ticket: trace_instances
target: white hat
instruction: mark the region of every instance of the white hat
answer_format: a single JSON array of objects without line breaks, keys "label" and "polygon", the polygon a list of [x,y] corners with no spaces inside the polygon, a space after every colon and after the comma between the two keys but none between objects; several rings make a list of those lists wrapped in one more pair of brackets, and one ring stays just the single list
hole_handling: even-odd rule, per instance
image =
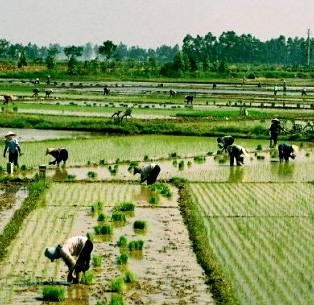
[{"label": "white hat", "polygon": [[44,253],[45,256],[53,262],[55,259],[59,259],[61,256],[60,257],[60,252],[58,248],[56,247],[49,247],[48,249],[47,247]]},{"label": "white hat", "polygon": [[12,132],[14,131],[10,131],[4,136],[7,137],[16,136],[16,133]]},{"label": "white hat", "polygon": [[46,155],[55,150],[55,148],[47,148],[46,151]]}]

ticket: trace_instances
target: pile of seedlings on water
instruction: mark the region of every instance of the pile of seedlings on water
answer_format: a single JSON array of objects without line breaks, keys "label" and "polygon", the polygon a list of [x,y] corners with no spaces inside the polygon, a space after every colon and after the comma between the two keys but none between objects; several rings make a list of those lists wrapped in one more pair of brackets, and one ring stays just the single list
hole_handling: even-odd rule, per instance
[{"label": "pile of seedlings on water", "polygon": [[184,170],[184,166],[185,166],[184,160],[181,160],[178,164],[178,165],[179,170]]},{"label": "pile of seedlings on water", "polygon": [[194,158],[194,162],[197,163],[201,164],[204,163],[205,163],[206,159],[206,157],[204,156],[198,155],[200,156],[195,156]]},{"label": "pile of seedlings on water", "polygon": [[128,244],[128,242],[127,238],[123,235],[121,236],[120,236],[118,241],[117,242],[117,246],[121,248],[126,248]]},{"label": "pile of seedlings on water", "polygon": [[128,250],[131,251],[142,251],[144,246],[144,241],[142,240],[133,240],[135,241],[130,241],[128,244]]},{"label": "pile of seedlings on water", "polygon": [[99,255],[93,255],[92,258],[92,264],[94,268],[98,268],[101,267],[102,263],[102,257]]},{"label": "pile of seedlings on water", "polygon": [[149,186],[149,188],[152,193],[156,193],[161,195],[167,198],[171,198],[172,194],[172,193],[168,185],[164,184],[165,183],[157,182],[159,183],[155,183]]},{"label": "pile of seedlings on water", "polygon": [[139,162],[137,161],[131,161],[127,170],[132,173],[134,172],[134,168],[138,166],[139,164]]},{"label": "pile of seedlings on water", "polygon": [[128,262],[128,254],[124,252],[123,252],[118,256],[117,260],[117,264],[120,265],[126,265]]},{"label": "pile of seedlings on water", "polygon": [[126,222],[126,217],[124,213],[120,212],[114,212],[111,217],[111,221],[113,222],[117,225],[124,225]]},{"label": "pile of seedlings on water", "polygon": [[136,220],[133,224],[133,229],[137,231],[146,231],[147,229],[147,222],[143,220]]},{"label": "pile of seedlings on water", "polygon": [[104,203],[100,201],[97,201],[93,203],[91,207],[91,211],[94,215],[96,214],[98,215],[103,212],[104,207]]},{"label": "pile of seedlings on water", "polygon": [[95,234],[98,235],[108,235],[112,236],[113,234],[113,227],[109,224],[101,224],[103,225],[98,225],[94,227]]},{"label": "pile of seedlings on water", "polygon": [[124,279],[125,283],[128,283],[129,284],[137,282],[137,278],[135,274],[131,271],[127,270],[124,275]]},{"label": "pile of seedlings on water", "polygon": [[96,179],[97,177],[97,173],[93,171],[88,171],[87,176],[89,179]]},{"label": "pile of seedlings on water", "polygon": [[113,174],[113,176],[117,174],[118,170],[118,163],[112,166],[113,165],[110,165],[108,167],[108,169],[111,174],[112,176]]},{"label": "pile of seedlings on water", "polygon": [[44,301],[53,302],[60,302],[64,300],[65,300],[65,287],[59,286],[47,286],[49,287],[44,287],[42,291]]},{"label": "pile of seedlings on water", "polygon": [[148,200],[149,203],[153,205],[158,205],[160,202],[160,197],[158,193],[152,193]]},{"label": "pile of seedlings on water", "polygon": [[109,305],[124,305],[125,303],[123,295],[119,294],[112,294],[111,299]]},{"label": "pile of seedlings on water", "polygon": [[74,181],[76,179],[76,175],[72,174],[68,174],[66,180],[67,181]]},{"label": "pile of seedlings on water", "polygon": [[95,275],[93,271],[87,271],[83,273],[82,278],[81,280],[82,284],[88,285],[92,285],[95,281]]},{"label": "pile of seedlings on water", "polygon": [[117,278],[113,278],[110,283],[111,289],[109,289],[113,292],[123,293],[125,292],[127,287],[126,286],[124,279],[121,277],[115,277]]},{"label": "pile of seedlings on water", "polygon": [[100,222],[104,222],[108,220],[109,216],[105,215],[104,213],[100,213],[97,218],[97,221]]},{"label": "pile of seedlings on water", "polygon": [[135,208],[135,204],[131,202],[123,202],[119,204],[118,204],[116,208],[118,210],[124,212],[133,212]]}]

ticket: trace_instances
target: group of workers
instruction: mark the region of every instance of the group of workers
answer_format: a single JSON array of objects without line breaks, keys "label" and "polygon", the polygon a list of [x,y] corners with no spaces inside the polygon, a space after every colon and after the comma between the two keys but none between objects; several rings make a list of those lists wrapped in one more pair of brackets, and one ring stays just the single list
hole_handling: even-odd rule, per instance
[{"label": "group of workers", "polygon": [[[44,252],[45,256],[52,261],[62,258],[68,269],[67,282],[75,284],[80,283],[83,273],[89,270],[92,250],[93,250],[93,244],[91,240],[83,236],[74,236],[69,238],[61,245],[46,248]],[[223,152],[228,152],[230,161],[230,167],[235,165],[240,166],[244,164],[244,158],[246,151],[242,146],[235,144],[233,136],[225,136],[217,138],[218,146]],[[18,165],[18,158],[21,154],[21,148],[14,132],[10,131],[5,135],[5,146],[3,156],[6,157],[6,153],[9,152],[9,162]],[[134,167],[134,174],[140,174],[140,181],[141,183],[146,181],[148,185],[155,183],[161,170],[159,165],[152,163],[141,167]],[[59,166],[62,161],[65,166],[69,154],[66,148],[47,148],[46,155],[50,155],[56,159],[48,163],[51,165],[55,165]],[[279,161],[287,161],[291,158],[294,159],[296,155],[293,145],[283,143],[278,145]],[[273,119],[269,129],[270,141],[270,146],[273,147],[277,144],[278,137],[282,129],[279,119]]]}]

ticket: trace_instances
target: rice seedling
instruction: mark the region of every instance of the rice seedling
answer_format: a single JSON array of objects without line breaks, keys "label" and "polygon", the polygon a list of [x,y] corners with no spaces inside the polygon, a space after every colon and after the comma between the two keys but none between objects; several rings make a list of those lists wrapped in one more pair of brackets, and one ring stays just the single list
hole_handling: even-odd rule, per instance
[{"label": "rice seedling", "polygon": [[70,181],[74,181],[76,179],[76,175],[72,174],[68,174],[67,176],[67,180]]},{"label": "rice seedling", "polygon": [[102,257],[99,255],[93,255],[92,258],[92,263],[93,267],[97,267],[96,268],[101,266],[102,264]]},{"label": "rice seedling", "polygon": [[97,201],[93,203],[91,207],[91,211],[92,213],[96,213],[99,214],[103,212],[104,204],[104,203],[100,201]]},{"label": "rice seedling", "polygon": [[172,165],[175,167],[177,167],[178,163],[178,161],[176,159],[172,161]]},{"label": "rice seedling", "polygon": [[152,192],[161,194],[163,196],[169,198],[172,196],[172,193],[168,185],[167,185],[163,183],[155,183],[151,185],[150,184],[149,188]]},{"label": "rice seedling", "polygon": [[111,299],[109,305],[125,305],[125,302],[123,296],[119,294],[113,294],[111,297]]},{"label": "rice seedling", "polygon": [[120,203],[117,207],[117,211],[118,210],[125,212],[129,212],[134,211],[135,207],[135,205],[131,202],[124,202]]},{"label": "rice seedling", "polygon": [[27,166],[23,164],[22,166],[21,164],[20,170],[23,171],[27,170]]},{"label": "rice seedling", "polygon": [[65,300],[65,287],[59,286],[52,286],[50,287],[44,287],[42,291],[44,301],[60,302],[64,300]]},{"label": "rice seedling", "polygon": [[97,173],[93,171],[89,171],[87,174],[87,177],[91,179],[93,179],[97,178]]},{"label": "rice seedling", "polygon": [[154,193],[149,197],[148,202],[153,205],[158,205],[160,202],[160,197],[158,193]]},{"label": "rice seedling", "polygon": [[112,279],[110,283],[112,293],[113,292],[124,293],[126,290],[126,286],[123,278],[121,277],[117,277],[113,279]]},{"label": "rice seedling", "polygon": [[169,154],[169,157],[172,158],[178,158],[179,157],[177,153],[178,152],[173,152]]},{"label": "rice seedling", "polygon": [[124,279],[125,283],[133,283],[137,281],[137,279],[136,275],[132,272],[131,271],[127,270],[124,275]]},{"label": "rice seedling", "polygon": [[126,237],[123,235],[121,237],[120,235],[118,242],[117,240],[117,244],[119,247],[123,247],[122,248],[127,246],[128,242]]},{"label": "rice seedling", "polygon": [[184,166],[185,164],[183,160],[181,160],[178,164],[179,171],[180,170],[184,170]]},{"label": "rice seedling", "polygon": [[136,220],[133,224],[133,229],[136,230],[146,230],[147,228],[147,222],[142,220]]},{"label": "rice seedling", "polygon": [[130,251],[142,251],[144,246],[144,241],[140,240],[133,240],[135,241],[130,241],[128,245],[129,252]]},{"label": "rice seedling", "polygon": [[128,254],[126,253],[122,253],[118,256],[117,260],[117,264],[120,265],[126,265],[128,262]]},{"label": "rice seedling", "polygon": [[111,217],[111,221],[114,222],[126,222],[126,217],[124,213],[118,212],[113,212],[113,213]]},{"label": "rice seedling", "polygon": [[104,166],[105,164],[106,163],[104,159],[102,159],[99,161],[99,165]]},{"label": "rice seedling", "polygon": [[102,222],[106,221],[108,217],[103,213],[100,213],[98,216],[97,220],[98,222]]},{"label": "rice seedling", "polygon": [[150,161],[149,156],[147,155],[145,155],[143,159],[144,162],[146,162]]},{"label": "rice seedling", "polygon": [[256,148],[257,151],[262,151],[263,149],[262,145],[260,144],[258,144]]},{"label": "rice seedling", "polygon": [[100,235],[113,235],[113,228],[112,226],[108,224],[103,224],[105,225],[99,225],[94,227],[95,234]]},{"label": "rice seedling", "polygon": [[205,162],[206,160],[205,156],[199,156],[201,155],[197,156],[196,156],[193,158],[194,162],[199,163],[200,163],[200,164]]},{"label": "rice seedling", "polygon": [[86,285],[90,285],[94,283],[95,279],[95,275],[93,271],[87,271],[83,273],[82,277],[81,282]]}]

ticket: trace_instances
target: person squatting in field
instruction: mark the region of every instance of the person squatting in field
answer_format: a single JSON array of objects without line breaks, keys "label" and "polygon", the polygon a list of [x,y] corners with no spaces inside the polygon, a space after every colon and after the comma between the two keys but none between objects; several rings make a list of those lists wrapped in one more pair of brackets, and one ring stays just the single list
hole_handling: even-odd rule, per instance
[{"label": "person squatting in field", "polygon": [[283,132],[284,130],[285,129],[281,126],[280,121],[280,120],[276,118],[271,120],[271,125],[269,129],[270,142],[270,146],[271,148],[276,146],[277,144],[278,138],[282,130]]},{"label": "person squatting in field", "polygon": [[[90,268],[91,253],[93,249],[93,242],[86,237],[82,236],[75,236],[66,240],[63,244],[56,247],[49,247],[45,249],[44,255],[53,262],[54,260],[62,258],[69,270],[67,277],[67,281],[76,284],[81,281],[82,272],[84,273]],[[73,277],[73,272],[75,273],[75,277]]]},{"label": "person squatting in field", "polygon": [[239,166],[243,165],[244,163],[244,156],[246,153],[245,149],[242,146],[234,144],[229,146],[228,146],[227,150],[228,150],[230,162],[230,166],[233,166],[234,164],[234,160],[236,160],[236,165]]},{"label": "person squatting in field", "polygon": [[47,156],[48,154],[54,157],[55,159],[55,160],[48,163],[51,165],[55,165],[56,163],[58,167],[62,160],[64,165],[65,165],[68,158],[68,153],[67,149],[63,148],[47,148],[46,153]]},{"label": "person squatting in field", "polygon": [[3,154],[4,159],[6,156],[6,152],[9,151],[9,162],[14,164],[14,166],[18,166],[18,157],[22,155],[20,146],[18,141],[15,137],[16,135],[14,132],[10,131],[5,135],[5,146]]},{"label": "person squatting in field", "polygon": [[217,139],[218,147],[223,151],[227,152],[227,148],[234,143],[234,138],[231,136],[225,136],[221,137],[218,137]]},{"label": "person squatting in field", "polygon": [[293,145],[282,143],[278,145],[278,150],[280,163],[281,162],[284,160],[287,162],[289,161],[289,158],[295,159],[296,157],[296,150],[297,150],[295,146]]},{"label": "person squatting in field", "polygon": [[141,183],[145,181],[147,181],[147,185],[150,185],[156,182],[158,176],[161,170],[159,165],[152,163],[151,163],[141,168],[137,167],[134,168],[134,175],[139,173],[140,175],[140,181]]}]

